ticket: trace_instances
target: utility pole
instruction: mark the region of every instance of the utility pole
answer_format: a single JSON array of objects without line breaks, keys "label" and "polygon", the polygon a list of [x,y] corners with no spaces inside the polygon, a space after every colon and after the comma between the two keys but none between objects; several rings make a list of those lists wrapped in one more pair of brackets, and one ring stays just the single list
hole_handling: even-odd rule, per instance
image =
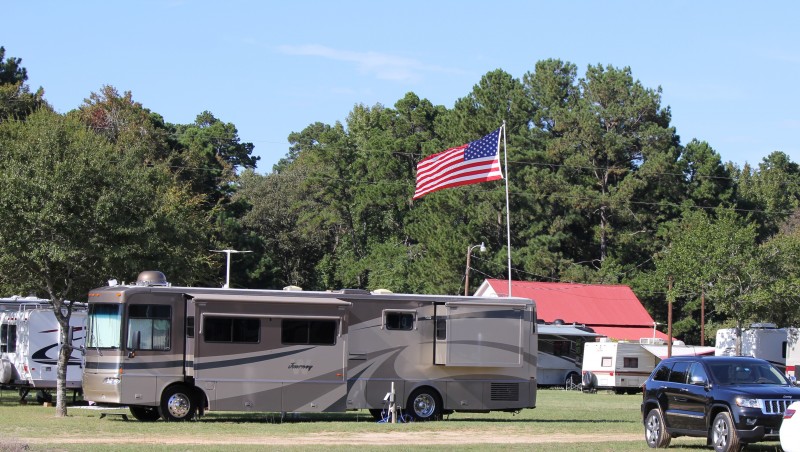
[{"label": "utility pole", "polygon": [[672,340],[673,342],[672,333],[672,278],[670,275],[669,279],[667,296],[668,302],[668,334],[667,353],[667,357],[672,357]]}]

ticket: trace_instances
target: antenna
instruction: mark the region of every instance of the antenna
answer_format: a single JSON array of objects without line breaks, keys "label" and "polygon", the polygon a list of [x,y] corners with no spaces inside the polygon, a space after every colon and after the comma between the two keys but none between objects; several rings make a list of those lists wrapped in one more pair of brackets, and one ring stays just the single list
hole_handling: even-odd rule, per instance
[{"label": "antenna", "polygon": [[236,253],[250,253],[253,251],[242,251],[230,249],[226,249],[222,250],[209,250],[217,253],[224,253],[227,255],[226,274],[226,282],[222,288],[230,288],[230,276],[231,258],[231,254]]}]

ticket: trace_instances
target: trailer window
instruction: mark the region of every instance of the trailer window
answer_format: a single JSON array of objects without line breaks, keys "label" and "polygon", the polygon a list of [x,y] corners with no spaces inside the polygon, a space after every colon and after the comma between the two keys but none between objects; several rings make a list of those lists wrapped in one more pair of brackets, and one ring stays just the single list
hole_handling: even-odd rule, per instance
[{"label": "trailer window", "polygon": [[205,342],[249,343],[260,343],[260,332],[261,324],[260,319],[256,318],[228,317],[204,317],[203,324],[203,333]]},{"label": "trailer window", "polygon": [[145,305],[130,305],[128,312],[128,332],[127,349],[164,351],[170,349],[171,315],[171,306],[163,305],[143,304]]},{"label": "trailer window", "polygon": [[626,368],[637,368],[639,367],[638,362],[638,357],[624,357],[623,360],[623,367]]},{"label": "trailer window", "polygon": [[3,324],[0,328],[0,352],[5,353],[16,353],[16,325]]},{"label": "trailer window", "polygon": [[438,340],[446,340],[447,331],[446,328],[447,325],[446,318],[441,317],[437,317],[435,325],[435,338]]},{"label": "trailer window", "polygon": [[602,357],[601,360],[601,367],[611,367],[612,365],[612,358],[610,357]]},{"label": "trailer window", "polygon": [[400,330],[409,331],[414,329],[414,314],[406,312],[386,312],[384,324],[387,330]]},{"label": "trailer window", "polygon": [[283,345],[335,345],[336,341],[336,320],[323,320],[283,319],[281,336]]},{"label": "trailer window", "polygon": [[116,349],[120,348],[121,340],[121,324],[120,305],[112,304],[90,304],[89,308],[88,321],[89,334],[88,336],[87,347],[94,348],[107,348]]}]

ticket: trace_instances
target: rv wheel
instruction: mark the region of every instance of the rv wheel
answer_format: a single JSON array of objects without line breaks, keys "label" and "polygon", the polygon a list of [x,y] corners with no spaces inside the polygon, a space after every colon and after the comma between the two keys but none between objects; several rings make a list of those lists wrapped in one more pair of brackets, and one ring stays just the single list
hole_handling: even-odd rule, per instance
[{"label": "rv wheel", "polygon": [[195,401],[194,395],[192,390],[182,385],[176,385],[168,388],[164,391],[159,409],[160,416],[166,421],[185,421],[193,418],[197,408]]},{"label": "rv wheel", "polygon": [[52,402],[52,395],[50,392],[42,390],[38,390],[36,394],[36,399],[38,404],[41,404],[48,403]]},{"label": "rv wheel", "polygon": [[423,387],[415,390],[410,396],[407,410],[414,420],[419,421],[425,421],[440,420],[442,416],[442,403],[441,398],[435,390],[429,387]]},{"label": "rv wheel", "polygon": [[159,411],[157,407],[141,406],[130,406],[130,411],[134,418],[140,421],[145,422],[153,422],[159,419],[160,415]]}]

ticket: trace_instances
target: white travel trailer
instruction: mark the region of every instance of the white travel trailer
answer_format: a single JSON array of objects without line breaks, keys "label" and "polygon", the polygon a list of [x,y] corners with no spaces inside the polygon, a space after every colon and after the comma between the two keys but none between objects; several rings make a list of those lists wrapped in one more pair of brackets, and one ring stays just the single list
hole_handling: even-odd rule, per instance
[{"label": "white travel trailer", "polygon": [[[660,360],[666,357],[668,353],[666,341],[660,339],[644,338],[637,342],[612,342],[606,339],[602,339],[598,342],[586,343],[584,347],[582,383],[585,389],[608,389],[613,390],[618,394],[628,393],[632,394],[640,391],[642,386]],[[680,341],[673,341],[672,356],[699,355],[709,355],[714,353],[714,347],[687,346]]]},{"label": "white travel trailer", "polygon": [[[785,328],[777,328],[776,324],[766,323],[755,323],[748,328],[742,330],[741,341],[741,355],[754,357],[766,360],[784,370],[787,364],[787,346],[790,335],[790,330]],[[734,356],[736,352],[737,328],[728,328],[717,330],[716,337],[715,356]]]},{"label": "white travel trailer", "polygon": [[184,420],[206,411],[323,412],[369,409],[377,418],[393,385],[397,404],[416,420],[434,420],[451,411],[513,411],[535,407],[537,339],[534,302],[521,298],[490,298],[373,293],[361,290],[318,292],[171,287],[161,272],[142,272],[135,286],[111,286],[91,290],[83,383],[84,399],[105,405],[127,405],[138,420]]},{"label": "white travel trailer", "polygon": [[789,328],[787,336],[786,374],[790,378],[796,381],[797,376],[796,371],[797,367],[800,366],[800,331],[796,328]]},{"label": "white travel trailer", "polygon": [[584,345],[587,341],[595,341],[600,335],[589,331],[581,325],[554,324],[538,324],[538,348],[537,381],[539,386],[563,386],[568,389],[577,387],[581,383],[582,357]]},{"label": "white travel trailer", "polygon": [[[0,299],[0,384],[20,388],[23,399],[31,389],[41,390],[46,397],[50,389],[56,389],[58,355],[61,347],[60,338],[61,329],[49,300],[32,298],[13,297],[8,299]],[[86,311],[85,307],[74,307],[70,322],[70,332],[75,350],[72,354],[68,363],[66,384],[68,389],[80,390],[82,374],[82,360],[79,348],[83,346],[85,329]]]}]

